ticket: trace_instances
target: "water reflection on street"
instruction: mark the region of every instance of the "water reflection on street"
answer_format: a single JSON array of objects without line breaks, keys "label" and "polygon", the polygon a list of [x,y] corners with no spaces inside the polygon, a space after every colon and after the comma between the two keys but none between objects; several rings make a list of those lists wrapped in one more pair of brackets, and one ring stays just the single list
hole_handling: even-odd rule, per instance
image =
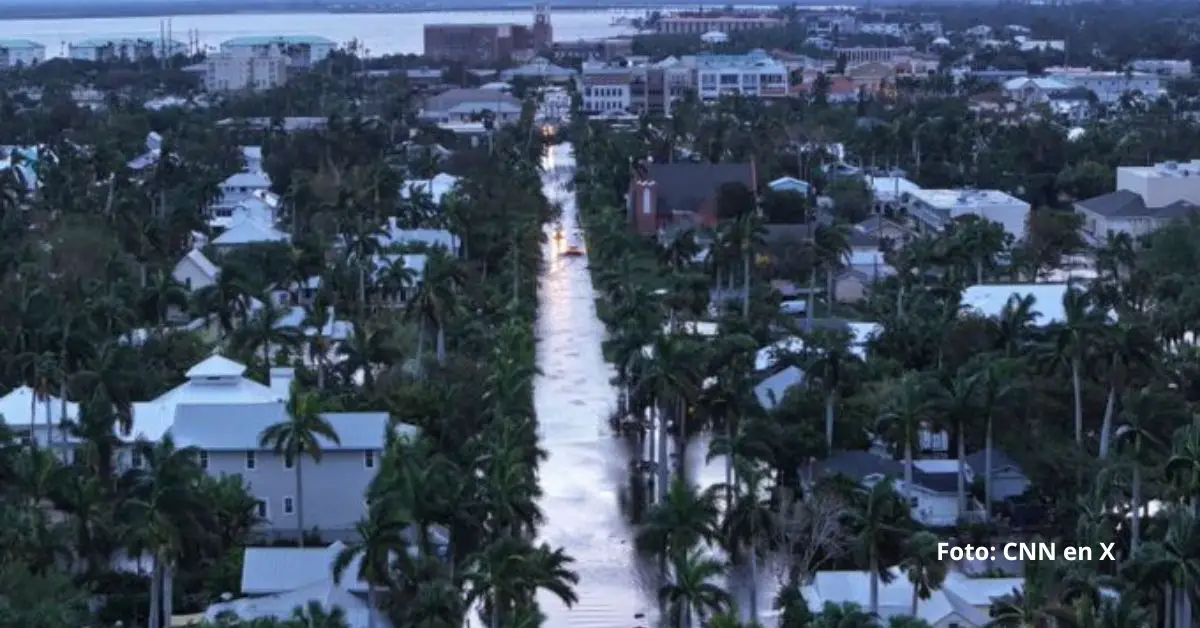
[{"label": "water reflection on street", "polygon": [[655,606],[654,584],[638,570],[630,527],[619,510],[619,495],[627,481],[627,453],[608,427],[608,417],[615,407],[615,392],[609,382],[614,372],[602,357],[603,324],[596,318],[593,287],[585,258],[562,257],[561,252],[571,245],[582,246],[573,195],[565,188],[573,174],[574,160],[569,144],[553,147],[546,156],[544,183],[547,199],[562,206],[563,239],[555,240],[552,226],[546,246],[546,270],[541,283],[538,328],[538,366],[542,372],[535,384],[535,404],[541,427],[543,444],[550,458],[541,465],[540,478],[545,495],[541,504],[547,520],[541,531],[542,538],[553,546],[563,546],[577,561],[573,568],[581,575],[576,591],[580,602],[569,611],[555,597],[544,594],[538,599],[551,627],[618,628],[650,625],[649,620],[635,618],[639,613],[651,614]]}]

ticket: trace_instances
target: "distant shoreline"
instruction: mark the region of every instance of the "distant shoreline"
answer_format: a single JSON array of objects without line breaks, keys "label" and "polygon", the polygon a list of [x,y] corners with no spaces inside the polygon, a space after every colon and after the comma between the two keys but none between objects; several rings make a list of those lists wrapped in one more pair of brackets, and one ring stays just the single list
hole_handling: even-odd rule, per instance
[{"label": "distant shoreline", "polygon": [[[370,15],[434,13],[530,11],[530,2],[520,0],[480,0],[478,4],[445,6],[391,6],[377,10],[361,10],[350,8],[331,8],[328,4],[309,1],[271,2],[248,7],[246,3],[225,1],[203,2],[185,0],[176,2],[117,4],[96,7],[31,5],[0,7],[0,21],[31,20],[60,20],[195,16],[214,15],[268,15],[291,14],[344,15],[366,14]],[[582,0],[577,4],[563,4],[563,0],[553,3],[553,12],[570,12],[622,10],[651,10],[666,6],[682,8],[690,6],[689,2],[671,1],[662,2],[631,0],[601,0],[597,3]],[[800,2],[800,5],[827,6],[827,2]],[[838,5],[851,5],[859,3],[839,1]]]}]

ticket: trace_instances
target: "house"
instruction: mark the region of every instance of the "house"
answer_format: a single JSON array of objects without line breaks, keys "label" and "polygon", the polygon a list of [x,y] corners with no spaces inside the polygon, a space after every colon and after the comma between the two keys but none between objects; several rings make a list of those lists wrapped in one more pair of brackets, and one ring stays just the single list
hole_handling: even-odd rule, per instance
[{"label": "house", "polygon": [[288,419],[287,404],[294,378],[293,368],[271,368],[269,387],[245,378],[246,366],[220,356],[213,356],[196,365],[186,373],[188,381],[152,402],[135,406],[135,422],[141,415],[169,422],[169,431],[179,447],[196,447],[201,468],[212,476],[241,475],[258,501],[258,514],[266,520],[262,532],[275,537],[294,537],[298,508],[304,507],[306,525],[319,529],[324,538],[350,538],[365,508],[364,491],[376,472],[388,429],[407,437],[416,437],[416,428],[402,424],[393,427],[386,412],[342,412],[321,414],[339,436],[340,444],[321,438],[323,455],[320,464],[304,457],[303,500],[297,499],[295,461],[258,444],[261,433],[270,426]]},{"label": "house", "polygon": [[851,79],[856,89],[871,93],[880,92],[885,86],[894,83],[896,73],[894,67],[888,63],[880,62],[869,62],[850,68],[846,73],[847,77]]},{"label": "house", "polygon": [[385,250],[395,247],[403,247],[422,246],[432,248],[441,248],[452,254],[457,253],[460,244],[458,238],[450,231],[438,229],[401,229],[394,217],[390,217],[383,234],[377,237],[377,241],[380,247]]},{"label": "house", "polygon": [[231,175],[219,185],[222,197],[218,204],[223,205],[233,205],[243,201],[255,198],[255,194],[269,191],[271,184],[270,177],[264,172],[260,170],[242,172]]},{"label": "house", "polygon": [[993,284],[969,286],[964,291],[961,301],[965,311],[972,314],[989,318],[999,316],[1012,296],[1024,297],[1032,296],[1034,300],[1034,310],[1040,314],[1036,321],[1036,325],[1047,325],[1066,321],[1066,316],[1063,305],[1063,298],[1071,286],[1066,283],[1040,283],[1036,284]]},{"label": "house", "polygon": [[[1030,482],[1018,464],[1000,450],[992,449],[992,500],[1000,501],[1021,496],[1027,492],[1030,486]],[[986,450],[980,450],[966,456],[965,461],[972,479],[976,477],[986,478]]]},{"label": "house", "polygon": [[[205,621],[218,624],[221,618],[230,615],[246,621],[267,620],[292,620],[295,608],[306,608],[315,601],[327,614],[335,608],[341,608],[348,628],[391,628],[391,624],[383,612],[371,608],[365,598],[350,592],[344,585],[336,583],[331,575],[326,575],[319,580],[307,583],[295,589],[258,597],[250,597],[215,604],[209,607],[202,616]],[[247,548],[247,555],[252,551],[261,548]]]},{"label": "house", "polygon": [[64,422],[71,422],[77,420],[79,416],[78,404],[73,402],[63,403],[62,399],[49,394],[43,395],[37,393],[28,386],[20,386],[0,398],[0,418],[18,439],[32,437],[40,446],[57,441],[62,442],[67,440],[59,428]]},{"label": "house", "polygon": [[772,190],[778,192],[792,192],[808,197],[813,188],[808,182],[791,177],[781,177],[768,183],[768,187]]},{"label": "house", "polygon": [[526,65],[502,71],[499,75],[503,81],[512,81],[518,78],[530,81],[541,81],[555,83],[564,83],[572,80],[576,74],[575,70],[556,65],[544,58],[539,57],[533,59]]},{"label": "house", "polygon": [[1081,231],[1084,239],[1095,245],[1104,242],[1108,234],[1126,233],[1134,237],[1146,235],[1172,222],[1200,211],[1200,206],[1188,200],[1179,199],[1162,206],[1149,207],[1139,194],[1123,188],[1114,192],[1075,202],[1074,211],[1082,217]]},{"label": "house", "polygon": [[[833,300],[843,303],[850,303],[862,300],[875,283],[895,274],[895,270],[885,259],[883,241],[876,235],[856,227],[851,230],[849,241],[850,249],[844,258],[842,268],[835,278],[833,286]],[[881,232],[883,227],[878,225]]]},{"label": "house", "polygon": [[459,181],[458,177],[444,173],[439,173],[431,179],[408,181],[401,190],[401,197],[408,200],[415,194],[423,194],[428,196],[434,204],[440,206],[445,195],[455,189]]},{"label": "house", "polygon": [[469,122],[488,117],[499,123],[515,121],[522,111],[522,103],[508,93],[497,90],[469,89],[451,89],[428,99],[419,113],[419,119],[442,123]]},{"label": "house", "polygon": [[796,366],[790,366],[768,377],[755,387],[754,393],[761,406],[766,410],[772,410],[782,401],[788,390],[803,383],[805,379],[805,373]]},{"label": "house", "polygon": [[1019,240],[1023,238],[1031,208],[1030,204],[999,190],[963,189],[918,189],[907,193],[908,202],[904,205],[908,216],[921,231],[939,231],[952,220],[961,216],[974,215],[1001,225],[1007,233]]},{"label": "house", "polygon": [[[976,507],[965,513],[960,512],[958,488],[958,462],[954,460],[913,460],[912,485],[905,485],[905,463],[868,451],[843,451],[832,453],[827,459],[811,463],[808,468],[800,470],[802,480],[810,484],[825,476],[842,476],[868,489],[881,481],[889,480],[893,482],[897,491],[910,501],[913,518],[924,525],[942,527],[956,525],[962,516],[972,516],[979,511]],[[964,486],[968,486],[967,480],[964,476]]]},{"label": "house", "polygon": [[269,225],[252,218],[244,218],[229,228],[213,240],[213,246],[223,248],[256,244],[286,242],[290,240],[289,235]]},{"label": "house", "polygon": [[172,272],[172,277],[190,292],[215,284],[220,273],[220,268],[206,257],[200,249],[193,249],[177,263]]},{"label": "house", "polygon": [[1073,86],[1069,83],[1051,78],[1037,77],[1022,77],[1010,79],[1003,84],[1004,92],[1014,101],[1026,106],[1045,103],[1049,101],[1052,94],[1069,90]]},{"label": "house", "polygon": [[[867,343],[882,330],[882,326],[876,323],[849,322],[838,320],[826,320],[823,328],[850,332],[851,338],[849,349],[850,353],[861,359],[865,359]],[[804,351],[804,340],[797,336],[788,336],[758,351],[755,360],[755,370],[759,372],[770,371],[778,363],[782,356],[789,354],[798,354]]]},{"label": "house", "polygon": [[[991,606],[996,600],[1023,590],[1024,578],[974,578],[951,569],[940,588],[932,591],[929,599],[917,600],[917,618],[934,628],[982,628],[991,624],[989,612]],[[816,573],[811,583],[803,588],[802,595],[813,613],[820,612],[826,603],[840,604],[851,603],[866,609],[870,608],[870,575],[864,571],[821,571]],[[891,581],[885,583],[881,578],[878,585],[879,616],[885,622],[893,617],[910,615],[912,611],[913,587],[906,576],[897,568],[893,568]]]},{"label": "house", "polygon": [[630,222],[638,234],[653,235],[670,226],[715,225],[717,218],[717,204],[723,185],[740,184],[753,193],[756,189],[756,174],[752,164],[670,163],[648,165],[640,175],[633,178],[627,200]]}]

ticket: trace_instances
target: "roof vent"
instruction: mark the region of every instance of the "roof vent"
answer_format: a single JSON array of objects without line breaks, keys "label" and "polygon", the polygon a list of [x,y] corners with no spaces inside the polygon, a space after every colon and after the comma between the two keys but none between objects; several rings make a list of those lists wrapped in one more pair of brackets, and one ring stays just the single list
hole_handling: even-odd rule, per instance
[{"label": "roof vent", "polygon": [[1168,161],[1163,164],[1164,168],[1169,171],[1174,171],[1178,169],[1179,164],[1175,161]]}]

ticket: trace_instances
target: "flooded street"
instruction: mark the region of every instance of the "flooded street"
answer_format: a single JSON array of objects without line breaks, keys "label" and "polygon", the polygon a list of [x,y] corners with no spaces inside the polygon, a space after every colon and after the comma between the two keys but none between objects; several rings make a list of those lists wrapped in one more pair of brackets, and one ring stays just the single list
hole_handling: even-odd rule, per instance
[{"label": "flooded street", "polygon": [[563,206],[563,241],[555,241],[552,232],[546,245],[546,270],[541,282],[537,358],[541,374],[535,382],[535,405],[541,428],[542,444],[550,456],[539,468],[544,495],[541,505],[547,520],[541,531],[542,539],[554,546],[562,546],[575,559],[580,581],[576,589],[580,602],[569,611],[553,596],[543,595],[538,599],[551,627],[620,628],[650,625],[648,619],[634,619],[638,613],[654,613],[654,585],[639,576],[630,527],[620,512],[619,496],[627,480],[627,455],[608,427],[608,418],[615,407],[616,392],[609,382],[614,373],[603,357],[601,346],[605,331],[594,310],[594,292],[585,257],[562,257],[567,246],[584,246],[578,234],[574,195],[564,187],[572,178],[574,159],[569,145],[554,146],[546,157],[544,181],[546,198]]}]

